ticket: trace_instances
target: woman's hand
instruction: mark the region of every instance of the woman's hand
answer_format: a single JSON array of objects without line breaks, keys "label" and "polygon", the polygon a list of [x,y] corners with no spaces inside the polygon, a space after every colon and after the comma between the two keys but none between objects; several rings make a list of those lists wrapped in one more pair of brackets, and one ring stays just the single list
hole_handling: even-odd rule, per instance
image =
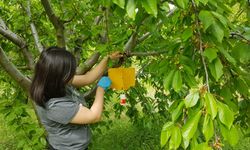
[{"label": "woman's hand", "polygon": [[115,60],[120,58],[124,56],[123,55],[121,52],[117,51],[115,52],[114,52],[111,54],[107,56],[112,60]]},{"label": "woman's hand", "polygon": [[111,81],[109,77],[105,76],[103,77],[99,80],[99,81],[97,85],[100,87],[101,87],[106,91],[111,85]]}]

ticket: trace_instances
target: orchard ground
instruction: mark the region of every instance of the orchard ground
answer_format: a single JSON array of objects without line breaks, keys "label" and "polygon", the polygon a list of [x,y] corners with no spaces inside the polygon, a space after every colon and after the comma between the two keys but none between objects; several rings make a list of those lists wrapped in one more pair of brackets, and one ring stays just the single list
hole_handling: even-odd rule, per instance
[{"label": "orchard ground", "polygon": [[[155,130],[148,128],[144,128],[133,125],[129,120],[130,119],[123,114],[120,119],[113,118],[113,123],[109,127],[109,129],[104,126],[100,127],[97,131],[97,129],[93,132],[93,136],[92,141],[90,147],[91,150],[158,150],[160,146],[160,131],[161,127],[159,127],[159,130]],[[14,133],[6,123],[2,114],[0,114],[0,150],[12,150],[17,149],[16,146],[17,141],[20,140],[18,135],[23,133]],[[222,149],[229,150],[245,150],[249,149],[250,145],[250,138],[241,137],[239,143],[233,148],[226,144]],[[112,106],[114,101],[118,104],[119,100],[113,100],[105,107],[111,112],[111,116],[116,115],[112,111]],[[105,116],[103,120],[105,122]],[[32,110],[29,111],[32,112]]]}]

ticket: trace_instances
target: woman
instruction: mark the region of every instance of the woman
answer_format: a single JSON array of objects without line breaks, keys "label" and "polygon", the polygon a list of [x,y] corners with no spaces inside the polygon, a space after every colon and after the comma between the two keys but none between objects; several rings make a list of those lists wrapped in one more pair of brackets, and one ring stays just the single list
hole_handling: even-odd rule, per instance
[{"label": "woman", "polygon": [[102,77],[99,81],[94,102],[90,109],[86,107],[85,99],[73,88],[73,86],[78,87],[84,86],[92,83],[101,77],[107,66],[108,59],[116,59],[122,57],[118,52],[106,57],[93,69],[84,75],[75,75],[76,67],[76,61],[73,55],[69,52],[62,48],[56,47],[51,47],[42,52],[35,68],[35,74],[31,86],[30,93],[33,100],[35,101],[38,114],[40,118],[41,122],[44,126],[48,134],[48,141],[51,149],[66,150],[83,150],[88,148],[91,136],[90,130],[88,124],[95,123],[100,121],[103,108],[103,102],[105,90],[110,86],[111,82],[108,77]]}]

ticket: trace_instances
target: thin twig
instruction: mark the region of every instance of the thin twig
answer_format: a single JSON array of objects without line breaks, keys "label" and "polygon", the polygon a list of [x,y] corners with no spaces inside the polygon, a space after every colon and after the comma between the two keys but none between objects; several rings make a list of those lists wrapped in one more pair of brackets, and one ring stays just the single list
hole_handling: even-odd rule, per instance
[{"label": "thin twig", "polygon": [[106,8],[105,13],[104,11],[105,15],[104,14],[105,18],[105,29],[106,33],[105,31],[105,37],[108,44],[109,42],[109,8]]},{"label": "thin twig", "polygon": [[236,32],[232,32],[230,33],[231,37],[233,37],[237,36],[244,40],[249,44],[250,44],[250,40],[249,40],[241,34]]},{"label": "thin twig", "polygon": [[168,52],[168,50],[161,50],[163,51],[158,51],[144,52],[131,52],[127,55],[128,57],[135,56],[157,56]]},{"label": "thin twig", "polygon": [[138,39],[137,43],[138,42],[139,43],[143,41],[148,38],[151,34],[151,32],[147,32],[144,34],[139,38]]},{"label": "thin twig", "polygon": [[199,48],[202,60],[203,65],[204,67],[206,79],[206,83],[208,90],[208,92],[210,92],[209,79],[209,77],[206,64],[205,60],[202,54],[203,52],[203,43],[201,38],[202,38],[200,30],[200,27],[199,22],[197,9],[194,1],[192,0],[192,5],[194,9],[195,13],[195,16],[196,20],[195,18],[196,23],[197,33],[199,40]]},{"label": "thin twig", "polygon": [[43,47],[41,43],[40,42],[39,36],[37,31],[35,25],[32,20],[32,16],[30,8],[31,3],[30,5],[30,0],[27,0],[27,5],[26,12],[30,20],[30,25],[33,37],[34,37],[35,44],[37,48],[40,53],[43,51]]},{"label": "thin twig", "polygon": [[[152,35],[152,32],[148,32],[144,33],[141,37],[138,38],[137,42],[138,44],[142,42]],[[178,10],[177,7],[174,7],[174,8],[170,10],[166,16],[169,17],[173,15],[175,11],[176,12]],[[156,26],[158,27],[162,25],[163,21],[161,19],[157,24]]]}]

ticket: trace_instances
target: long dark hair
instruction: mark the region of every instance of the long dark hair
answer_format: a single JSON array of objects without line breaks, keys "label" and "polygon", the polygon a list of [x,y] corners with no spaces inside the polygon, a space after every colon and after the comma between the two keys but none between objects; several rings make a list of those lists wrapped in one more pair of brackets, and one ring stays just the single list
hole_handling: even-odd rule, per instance
[{"label": "long dark hair", "polygon": [[50,47],[42,52],[38,61],[35,67],[35,72],[33,80],[31,85],[30,92],[31,98],[35,101],[37,105],[44,107],[45,107],[45,103],[51,98],[61,97],[65,96],[66,93],[65,88],[66,84],[72,79],[75,73],[76,69],[76,61],[74,56],[63,48],[55,47]]}]

